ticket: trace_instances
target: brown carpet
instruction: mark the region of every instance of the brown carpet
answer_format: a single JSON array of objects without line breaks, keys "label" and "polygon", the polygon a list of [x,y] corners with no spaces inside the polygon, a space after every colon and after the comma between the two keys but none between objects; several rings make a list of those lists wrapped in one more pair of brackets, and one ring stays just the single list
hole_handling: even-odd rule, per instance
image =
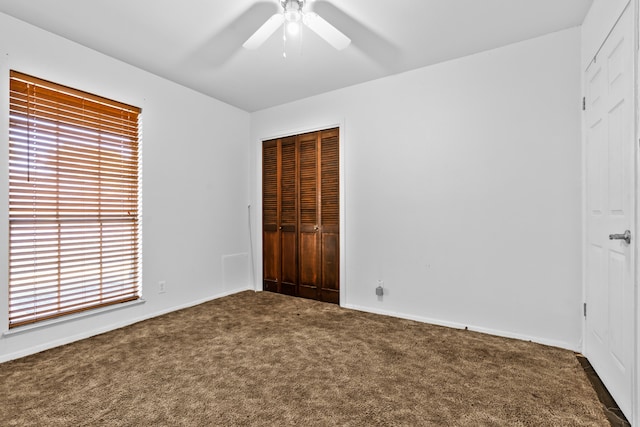
[{"label": "brown carpet", "polygon": [[343,309],[338,306],[269,293],[244,292],[0,365],[0,426],[208,426],[213,425],[312,426],[608,426],[598,398],[572,352],[531,343]]}]

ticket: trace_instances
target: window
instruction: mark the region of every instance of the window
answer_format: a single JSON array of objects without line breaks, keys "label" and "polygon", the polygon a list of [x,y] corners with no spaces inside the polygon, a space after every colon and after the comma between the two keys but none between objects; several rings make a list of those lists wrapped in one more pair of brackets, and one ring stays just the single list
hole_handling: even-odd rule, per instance
[{"label": "window", "polygon": [[140,290],[139,225],[139,143],[138,120],[140,109],[23,74],[11,70],[10,77],[9,177],[9,223],[10,227],[9,274],[9,326],[14,327],[80,311],[138,299]]}]

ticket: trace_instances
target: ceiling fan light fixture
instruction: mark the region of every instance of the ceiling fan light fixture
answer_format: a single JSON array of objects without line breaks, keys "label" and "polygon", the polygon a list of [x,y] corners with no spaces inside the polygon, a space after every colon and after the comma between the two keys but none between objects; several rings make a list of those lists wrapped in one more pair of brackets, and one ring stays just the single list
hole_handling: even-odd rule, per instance
[{"label": "ceiling fan light fixture", "polygon": [[300,30],[300,23],[296,21],[288,21],[286,25],[287,32],[291,35],[294,36],[298,34]]}]

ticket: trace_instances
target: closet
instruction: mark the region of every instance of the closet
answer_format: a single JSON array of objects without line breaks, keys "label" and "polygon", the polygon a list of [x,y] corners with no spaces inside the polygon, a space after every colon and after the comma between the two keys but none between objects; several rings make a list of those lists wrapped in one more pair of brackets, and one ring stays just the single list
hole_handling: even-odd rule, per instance
[{"label": "closet", "polygon": [[263,141],[263,286],[263,290],[339,304],[339,128],[334,128],[310,133]]}]

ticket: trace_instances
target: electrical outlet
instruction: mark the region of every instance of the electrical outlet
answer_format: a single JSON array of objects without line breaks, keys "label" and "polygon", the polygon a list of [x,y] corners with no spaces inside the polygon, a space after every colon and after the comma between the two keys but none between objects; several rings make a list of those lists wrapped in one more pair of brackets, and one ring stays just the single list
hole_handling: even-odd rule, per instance
[{"label": "electrical outlet", "polygon": [[166,291],[166,281],[163,280],[158,282],[158,293],[165,293]]},{"label": "electrical outlet", "polygon": [[383,280],[378,280],[378,285],[376,289],[376,294],[378,297],[382,297],[384,294],[383,284]]}]

